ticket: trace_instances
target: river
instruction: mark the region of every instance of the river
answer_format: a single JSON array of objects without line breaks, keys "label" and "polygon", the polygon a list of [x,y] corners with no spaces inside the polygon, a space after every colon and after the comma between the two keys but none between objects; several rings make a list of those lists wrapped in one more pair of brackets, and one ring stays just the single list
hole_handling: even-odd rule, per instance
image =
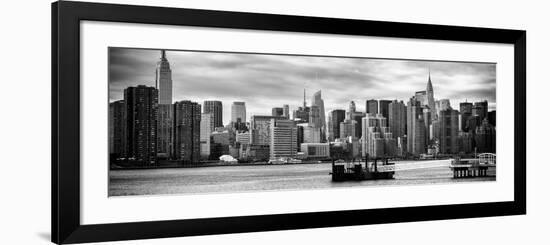
[{"label": "river", "polygon": [[[173,194],[189,194],[230,192],[228,193],[257,191],[319,189],[347,187],[391,185],[415,185],[478,181],[494,181],[496,177],[491,177],[460,179],[454,179],[448,166],[444,166],[398,171],[394,174],[394,179],[386,180],[353,181],[341,182],[332,182],[329,174],[331,170],[331,163],[320,163],[316,164],[262,165],[202,167],[192,168],[141,169],[137,170],[109,170],[109,196],[144,195]],[[416,163],[404,161],[396,164],[403,166]]]}]

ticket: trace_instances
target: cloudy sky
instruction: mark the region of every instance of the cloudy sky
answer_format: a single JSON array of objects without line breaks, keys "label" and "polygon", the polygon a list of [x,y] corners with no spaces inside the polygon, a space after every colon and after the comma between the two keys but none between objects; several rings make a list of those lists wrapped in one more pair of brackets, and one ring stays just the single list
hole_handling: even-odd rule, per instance
[{"label": "cloudy sky", "polygon": [[[334,109],[347,109],[350,101],[355,101],[358,110],[365,111],[365,99],[394,99],[406,101],[417,91],[425,90],[430,68],[435,99],[450,99],[452,107],[458,110],[458,102],[488,100],[490,110],[496,109],[496,64],[453,62],[422,61],[355,58],[319,57],[257,54],[174,51],[165,51],[172,70],[174,101],[191,100],[202,104],[204,100],[222,100],[224,125],[229,122],[231,115],[231,102],[236,101],[246,101],[247,119],[252,115],[271,115],[271,107],[280,107],[284,104],[289,104],[291,111],[303,104],[303,90],[305,86],[308,106],[311,102],[311,97],[315,91],[321,90],[327,113]],[[156,64],[160,58],[160,50],[116,48],[109,48],[109,97],[111,101],[122,99],[124,89],[130,86],[145,85],[154,86]]]}]

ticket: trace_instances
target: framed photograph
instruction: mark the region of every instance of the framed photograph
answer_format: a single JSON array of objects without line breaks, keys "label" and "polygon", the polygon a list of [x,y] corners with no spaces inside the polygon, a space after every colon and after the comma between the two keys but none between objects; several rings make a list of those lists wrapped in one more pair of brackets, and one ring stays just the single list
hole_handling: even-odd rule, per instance
[{"label": "framed photograph", "polygon": [[60,244],[357,225],[526,214],[525,119],[526,31],[468,27],[185,9],[62,1],[52,3],[52,241]]}]

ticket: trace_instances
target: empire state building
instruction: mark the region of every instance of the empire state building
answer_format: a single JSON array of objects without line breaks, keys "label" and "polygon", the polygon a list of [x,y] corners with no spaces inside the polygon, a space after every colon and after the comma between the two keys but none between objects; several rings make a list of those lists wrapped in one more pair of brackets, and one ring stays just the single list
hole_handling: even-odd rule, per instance
[{"label": "empire state building", "polygon": [[161,50],[161,60],[157,63],[156,72],[156,86],[159,91],[159,104],[172,104],[172,79],[170,65],[166,57],[165,50]]}]

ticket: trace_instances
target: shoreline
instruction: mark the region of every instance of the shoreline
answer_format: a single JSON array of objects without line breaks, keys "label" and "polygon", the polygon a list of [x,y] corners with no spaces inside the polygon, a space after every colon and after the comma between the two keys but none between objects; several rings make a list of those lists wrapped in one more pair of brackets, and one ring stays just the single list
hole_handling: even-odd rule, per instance
[{"label": "shoreline", "polygon": [[[307,162],[295,163],[273,164],[267,162],[245,163],[233,163],[211,162],[197,164],[181,165],[177,163],[173,163],[155,166],[144,166],[140,167],[136,166],[132,167],[109,167],[109,171],[130,170],[146,170],[163,169],[167,169],[174,168],[172,169],[189,168],[198,168],[219,167],[223,167],[254,166],[267,166],[290,165],[302,165],[325,164],[331,164],[331,161],[324,161],[320,162],[316,161],[305,161]],[[444,159],[424,159],[420,160],[408,159],[392,160],[389,162],[414,162],[429,161],[444,160],[448,160],[448,158]],[[355,161],[358,162],[364,162],[362,161]]]}]

